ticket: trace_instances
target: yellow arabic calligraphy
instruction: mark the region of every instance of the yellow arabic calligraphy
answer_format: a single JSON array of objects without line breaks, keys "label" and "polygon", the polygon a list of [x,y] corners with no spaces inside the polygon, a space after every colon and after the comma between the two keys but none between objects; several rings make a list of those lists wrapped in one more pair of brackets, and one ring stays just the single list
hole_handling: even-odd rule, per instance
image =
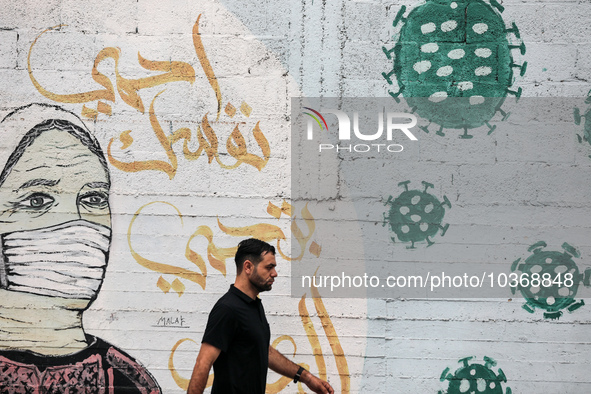
[{"label": "yellow arabic calligraphy", "polygon": [[[269,224],[258,224],[255,231],[254,226],[240,227],[227,227],[223,225],[218,220],[218,224],[221,230],[227,234],[234,236],[252,236],[267,242],[277,239],[277,251],[286,261],[294,261],[301,260],[305,253],[307,244],[315,232],[315,220],[308,209],[306,205],[301,211],[301,215],[305,222],[308,229],[308,234],[304,235],[297,224],[294,216],[292,219],[290,229],[300,248],[300,253],[294,257],[290,257],[283,252],[281,246],[280,241],[286,239],[282,230],[277,226]],[[268,213],[276,217],[276,208],[279,208],[270,203],[267,209]],[[291,213],[291,206],[286,202],[280,210]]]},{"label": "yellow arabic calligraphy", "polygon": [[[185,252],[186,259],[191,262],[198,268],[199,272],[153,261],[143,257],[134,248],[131,240],[135,222],[145,208],[151,205],[162,203],[174,208],[183,226],[183,218],[179,209],[173,204],[163,201],[154,201],[141,206],[134,214],[129,225],[127,235],[128,244],[133,258],[142,266],[151,270],[165,274],[171,274],[198,284],[204,289],[206,285],[207,269],[206,263],[202,256],[190,247],[191,241],[197,237],[202,236],[208,241],[207,256],[209,264],[225,276],[226,272],[226,260],[234,257],[237,247],[223,248],[217,247],[213,241],[213,232],[209,226],[199,226],[186,243]],[[221,231],[231,236],[246,237],[254,237],[265,241],[285,239],[283,231],[277,226],[265,223],[260,223],[244,227],[226,227],[218,220],[218,225]],[[168,285],[163,284],[164,288]]]},{"label": "yellow arabic calligraphy", "polygon": [[306,306],[305,301],[305,294],[301,299],[298,305],[299,314],[305,331],[308,339],[313,350],[313,353],[315,357],[316,364],[318,368],[320,379],[326,380],[327,373],[326,369],[326,365],[320,343],[318,339],[318,336],[314,327]]},{"label": "yellow arabic calligraphy", "polygon": [[[128,227],[127,238],[132,257],[144,267],[162,274],[171,274],[198,284],[205,290],[207,278],[207,267],[205,259],[198,253],[191,248],[191,242],[198,237],[204,237],[207,241],[207,260],[210,266],[226,276],[226,261],[234,257],[237,247],[222,248],[215,245],[211,228],[207,226],[199,226],[189,238],[185,247],[185,258],[196,266],[197,271],[191,270],[153,261],[142,256],[133,246],[132,239],[135,222],[145,208],[151,205],[160,203],[165,204],[175,209],[177,215],[180,219],[181,225],[183,225],[183,217],[179,209],[171,203],[163,201],[153,201],[142,206],[135,212]],[[277,240],[277,251],[285,258],[293,261],[301,259],[304,253],[294,258],[290,258],[284,255],[280,248],[280,241],[287,239],[281,228],[275,225],[266,223],[258,223],[253,225],[241,227],[232,227],[224,225],[218,218],[217,222],[219,229],[225,234],[235,237],[254,237],[267,242]],[[308,224],[309,234],[304,237],[298,227],[293,222],[291,229],[300,246],[304,248],[306,244],[313,234],[315,230],[314,218],[306,207],[302,211],[302,215]],[[157,281],[157,285],[165,294],[172,288],[181,296],[185,289],[178,279],[172,285],[161,276]],[[285,200],[281,209],[285,212],[291,214],[292,208]]]},{"label": "yellow arabic calligraphy", "polygon": [[[291,378],[285,376],[281,376],[276,382],[272,383],[267,383],[265,393],[269,394],[273,394],[278,393],[284,389],[292,380]],[[295,357],[297,352],[297,346],[294,339],[288,335],[284,335],[277,338],[272,342],[271,346],[276,349],[278,345],[282,342],[286,341],[290,342],[293,346],[293,357]],[[301,383],[302,382],[298,382],[298,393],[304,393]],[[299,365],[306,369],[306,370],[310,370],[310,367],[306,363],[301,363],[297,365]]]},{"label": "yellow arabic calligraphy", "polygon": [[292,214],[293,207],[291,205],[284,201],[281,208],[278,207],[270,203],[267,208],[267,212],[278,219],[282,212],[291,217],[291,231],[300,248],[300,253],[294,257],[287,256],[282,250],[280,243],[281,239],[277,239],[277,251],[286,261],[296,261],[302,259],[306,250],[306,246],[308,242],[312,237],[315,231],[315,222],[314,218],[308,209],[306,204],[301,211],[301,215],[308,229],[308,234],[304,235],[300,229],[296,221],[296,216]]},{"label": "yellow arabic calligraphy", "polygon": [[[199,147],[195,152],[191,152],[188,145],[192,137],[191,129],[185,128],[180,128],[167,137],[156,116],[154,105],[155,100],[163,92],[159,92],[150,103],[149,118],[154,133],[165,152],[169,161],[155,160],[150,160],[127,162],[120,161],[113,157],[112,148],[115,138],[110,139],[107,149],[107,156],[110,163],[121,170],[127,172],[137,172],[147,170],[155,170],[165,172],[171,180],[175,175],[178,168],[178,159],[173,147],[176,142],[183,140],[183,155],[188,160],[197,160],[204,151],[210,164],[214,157],[221,167],[225,169],[233,169],[244,163],[256,167],[259,171],[265,167],[270,158],[270,147],[266,138],[261,131],[257,122],[253,130],[253,135],[263,153],[263,158],[247,152],[245,140],[237,124],[226,144],[228,153],[237,160],[233,165],[225,165],[220,159],[218,151],[218,139],[208,120],[207,113],[201,121],[201,127],[197,126],[197,138]],[[123,145],[122,149],[127,148],[134,142],[129,129],[121,133],[119,139]]]},{"label": "yellow arabic calligraphy", "polygon": [[231,227],[225,226],[218,220],[218,227],[226,234],[239,237],[250,236],[254,237],[266,242],[273,240],[285,239],[285,236],[282,230],[277,226],[264,223],[241,227]]},{"label": "yellow arabic calligraphy", "polygon": [[[176,142],[183,141],[183,155],[188,160],[197,160],[204,151],[208,158],[208,163],[212,164],[213,158],[223,169],[233,169],[243,164],[251,165],[261,171],[267,164],[271,155],[270,145],[260,128],[260,122],[257,122],[252,131],[254,139],[260,148],[263,156],[258,156],[247,151],[246,141],[237,123],[226,142],[226,152],[237,161],[229,164],[223,163],[218,152],[219,145],[217,136],[210,123],[206,113],[197,129],[196,134],[199,147],[194,152],[189,149],[192,134],[189,128],[180,128],[169,136],[164,133],[159,123],[154,110],[154,103],[161,91],[151,101],[149,113],[150,124],[157,139],[166,154],[168,161],[151,160],[124,162],[113,157],[112,146],[115,139],[111,139],[108,145],[108,159],[111,164],[125,172],[134,172],[153,170],[165,172],[171,180],[175,175],[178,167],[177,155],[173,147]],[[58,25],[45,30],[37,36],[31,45],[28,53],[27,64],[30,79],[37,90],[46,97],[57,102],[70,103],[86,103],[99,100],[115,102],[115,87],[110,79],[97,70],[100,63],[108,59],[113,59],[117,93],[124,102],[141,112],[145,112],[144,104],[139,94],[140,90],[174,82],[185,81],[193,84],[195,80],[195,70],[190,64],[179,61],[153,61],[145,59],[138,53],[138,63],[145,69],[164,73],[143,78],[131,79],[123,77],[119,72],[120,49],[112,47],[103,48],[95,58],[91,74],[94,81],[104,88],[86,92],[69,94],[59,94],[53,93],[44,88],[35,77],[31,65],[31,54],[40,37],[49,31],[59,29],[67,25]],[[218,81],[204,48],[199,29],[200,14],[193,27],[193,44],[202,68],[215,95],[217,103],[217,120],[219,120],[222,104],[222,97]],[[97,110],[83,106],[82,113],[85,117],[96,118],[99,112],[112,115],[111,106],[102,101],[98,101]],[[129,129],[120,134],[119,139],[122,144],[121,149],[128,149],[134,141]],[[250,106],[243,103],[245,108]]]},{"label": "yellow arabic calligraphy", "polygon": [[[184,378],[178,373],[174,364],[174,356],[176,351],[181,344],[188,341],[192,342],[198,345],[198,343],[193,340],[189,338],[185,338],[178,341],[173,347],[170,354],[168,362],[168,367],[171,373],[173,379],[178,386],[183,390],[187,390],[189,385],[190,379]],[[206,388],[211,387],[213,383],[214,374],[210,374],[206,384]]]},{"label": "yellow arabic calligraphy", "polygon": [[58,94],[50,92],[41,85],[34,76],[31,64],[31,56],[33,48],[41,36],[48,31],[58,29],[68,25],[58,25],[45,30],[36,37],[29,49],[27,60],[28,73],[33,84],[40,93],[51,100],[64,103],[85,103],[98,100],[116,101],[113,84],[108,77],[98,71],[99,64],[109,58],[114,60],[117,91],[124,102],[141,112],[144,113],[144,105],[138,93],[139,90],[160,85],[171,82],[186,81],[192,84],[195,80],[195,72],[192,66],[187,63],[178,61],[151,61],[143,58],[138,51],[138,62],[145,69],[151,71],[160,71],[165,73],[159,75],[135,79],[124,78],[119,71],[119,65],[120,49],[112,47],[103,48],[95,58],[91,74],[94,81],[105,88],[87,92],[70,94]]},{"label": "yellow arabic calligraphy", "polygon": [[150,205],[160,203],[168,205],[175,209],[181,221],[181,225],[183,224],[183,220],[181,212],[174,205],[164,201],[156,201],[144,205],[136,211],[130,223],[127,235],[128,245],[134,259],[141,265],[151,270],[167,274],[176,275],[180,277],[195,282],[205,289],[205,279],[207,272],[205,264],[202,257],[195,253],[193,255],[188,243],[187,243],[185,255],[189,261],[193,262],[201,271],[201,273],[178,267],[153,261],[145,258],[135,251],[132,245],[131,238],[133,225],[143,209]]},{"label": "yellow arabic calligraphy", "polygon": [[217,116],[216,120],[219,119],[220,113],[221,113],[222,101],[221,93],[218,82],[212,67],[209,61],[207,56],[201,39],[201,35],[199,31],[199,22],[201,17],[201,13],[197,19],[193,27],[193,41],[196,53],[201,64],[202,68],[208,79],[208,81],[215,93],[217,101]]},{"label": "yellow arabic calligraphy", "polygon": [[325,306],[316,287],[312,286],[311,291],[315,307],[322,324],[323,329],[328,340],[334,357],[341,382],[341,393],[349,393],[350,389],[350,376],[348,368],[348,364],[342,347],[336,331]]}]

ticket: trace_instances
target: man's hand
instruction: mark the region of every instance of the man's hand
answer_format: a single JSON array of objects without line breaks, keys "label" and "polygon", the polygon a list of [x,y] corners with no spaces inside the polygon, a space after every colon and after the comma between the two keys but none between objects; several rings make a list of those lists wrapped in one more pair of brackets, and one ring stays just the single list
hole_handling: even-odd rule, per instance
[{"label": "man's hand", "polygon": [[207,384],[210,369],[221,352],[221,350],[205,342],[202,343],[190,381],[187,393],[190,394],[202,394]]},{"label": "man's hand", "polygon": [[301,377],[301,381],[307,385],[310,389],[316,393],[321,394],[334,394],[334,390],[329,383],[320,379],[308,372],[308,371],[304,370]]},{"label": "man's hand", "polygon": [[[269,368],[278,373],[293,379],[299,368],[299,366],[288,359],[278,351],[272,347],[269,347]],[[334,394],[334,390],[329,383],[318,378],[306,370],[304,370],[300,378],[300,381],[307,385],[310,389],[316,393],[323,394]]]}]

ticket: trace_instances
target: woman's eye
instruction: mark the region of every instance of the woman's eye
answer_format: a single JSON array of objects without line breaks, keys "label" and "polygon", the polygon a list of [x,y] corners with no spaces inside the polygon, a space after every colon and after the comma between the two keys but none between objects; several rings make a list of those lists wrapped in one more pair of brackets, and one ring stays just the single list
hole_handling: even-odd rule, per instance
[{"label": "woman's eye", "polygon": [[108,198],[101,193],[92,193],[82,196],[79,201],[84,205],[88,207],[95,208],[104,208],[108,206]]},{"label": "woman's eye", "polygon": [[40,193],[36,193],[21,201],[21,205],[22,205],[28,208],[38,209],[47,207],[48,206],[55,201],[53,198],[45,194]]}]

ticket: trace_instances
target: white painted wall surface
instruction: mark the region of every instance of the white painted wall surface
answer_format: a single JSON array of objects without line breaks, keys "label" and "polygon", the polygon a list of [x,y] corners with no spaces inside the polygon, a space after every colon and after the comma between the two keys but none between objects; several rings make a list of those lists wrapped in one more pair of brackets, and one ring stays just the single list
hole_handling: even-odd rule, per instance
[{"label": "white painted wall surface", "polygon": [[[129,246],[146,259],[202,273],[184,254],[192,235],[202,226],[210,228],[215,246],[229,249],[246,236],[233,236],[219,226],[242,227],[264,223],[280,228],[288,239],[280,241],[281,249],[290,255],[290,221],[285,213],[278,219],[268,213],[269,203],[279,207],[291,198],[290,98],[323,96],[386,97],[389,87],[381,74],[392,69],[381,48],[395,45],[394,17],[404,4],[409,11],[422,2],[321,0],[292,2],[244,1],[48,1],[4,2],[0,19],[0,114],[32,102],[55,104],[80,115],[85,107],[97,109],[97,100],[81,103],[60,102],[42,95],[31,81],[26,62],[33,41],[48,27],[63,26],[40,36],[29,57],[34,77],[51,93],[69,94],[101,89],[90,73],[99,51],[109,46],[120,49],[118,73],[128,79],[157,75],[139,66],[138,53],[147,60],[185,62],[195,70],[195,82],[170,82],[140,90],[145,113],[125,103],[116,89],[111,114],[98,113],[95,119],[83,118],[106,152],[111,142],[112,157],[125,162],[169,159],[152,130],[148,113],[153,97],[156,116],[166,135],[186,126],[193,133],[192,150],[196,131],[206,113],[219,139],[219,159],[228,166],[237,161],[227,154],[226,143],[237,123],[245,139],[248,152],[263,156],[251,130],[258,124],[270,147],[270,158],[261,170],[245,163],[227,170],[204,155],[192,161],[183,156],[181,141],[173,145],[179,166],[173,176],[157,170],[126,172],[110,163],[113,234],[108,270],[98,298],[84,315],[84,329],[128,352],[152,372],[164,393],[181,393],[191,372],[210,308],[234,280],[235,268],[230,257],[225,277],[208,262],[206,237],[196,236],[189,247],[204,258],[208,273],[204,285],[137,264]],[[464,300],[367,299],[322,299],[346,359],[349,377],[339,377],[344,361],[338,364],[309,291],[304,300],[325,359],[328,379],[338,393],[435,393],[448,387],[439,379],[444,368],[459,369],[458,360],[472,355],[481,364],[485,355],[497,361],[513,393],[591,393],[588,367],[591,360],[591,304],[554,320],[544,319],[541,311],[531,314],[522,309],[521,303],[504,299]],[[435,196],[449,195],[453,207],[445,217],[451,229],[427,250],[408,251],[404,243],[393,243],[391,254],[405,259],[446,258],[514,260],[528,256],[527,247],[542,239],[555,251],[566,241],[581,251],[580,269],[591,267],[591,158],[591,145],[576,141],[583,128],[573,122],[555,135],[511,132],[500,123],[494,133],[476,132],[473,140],[459,140],[457,129],[442,137],[420,133],[418,148],[396,164],[389,195],[399,193],[397,183],[411,178],[415,186],[425,179],[435,184]],[[591,3],[577,1],[504,1],[506,26],[515,21],[527,46],[528,73],[514,81],[526,97],[575,97],[583,113],[589,105],[583,102],[591,86]],[[279,277],[272,292],[261,295],[274,339],[290,336],[298,349],[285,339],[277,348],[298,363],[306,363],[316,375],[320,370],[298,309],[302,296],[290,297],[290,261],[278,258]],[[220,88],[222,109],[216,122],[217,99],[195,51],[193,29],[198,16],[203,45]],[[325,208],[348,204],[336,192],[314,206],[320,216],[331,212]],[[376,204],[374,221],[381,223],[381,196],[364,193],[364,185],[352,185],[359,188],[357,197]],[[108,58],[97,67],[116,87],[115,62]],[[185,290],[164,292],[157,284],[160,277],[170,284],[180,280]],[[121,133],[131,129],[132,144],[122,149]],[[229,102],[237,109],[232,118],[224,110]],[[244,101],[253,111],[247,116],[239,110]],[[280,392],[299,392],[293,382]],[[375,236],[389,237],[382,226]],[[269,373],[268,383],[277,381],[278,375]],[[131,227],[133,216],[145,206]],[[304,258],[316,259],[308,250]]]}]

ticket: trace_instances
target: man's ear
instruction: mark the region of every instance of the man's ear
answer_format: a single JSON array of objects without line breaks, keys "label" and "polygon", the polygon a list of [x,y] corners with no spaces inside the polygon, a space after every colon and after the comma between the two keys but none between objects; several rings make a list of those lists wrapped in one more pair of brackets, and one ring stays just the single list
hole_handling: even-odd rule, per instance
[{"label": "man's ear", "polygon": [[253,263],[249,260],[245,260],[243,264],[243,270],[246,274],[250,275],[254,267]]}]

